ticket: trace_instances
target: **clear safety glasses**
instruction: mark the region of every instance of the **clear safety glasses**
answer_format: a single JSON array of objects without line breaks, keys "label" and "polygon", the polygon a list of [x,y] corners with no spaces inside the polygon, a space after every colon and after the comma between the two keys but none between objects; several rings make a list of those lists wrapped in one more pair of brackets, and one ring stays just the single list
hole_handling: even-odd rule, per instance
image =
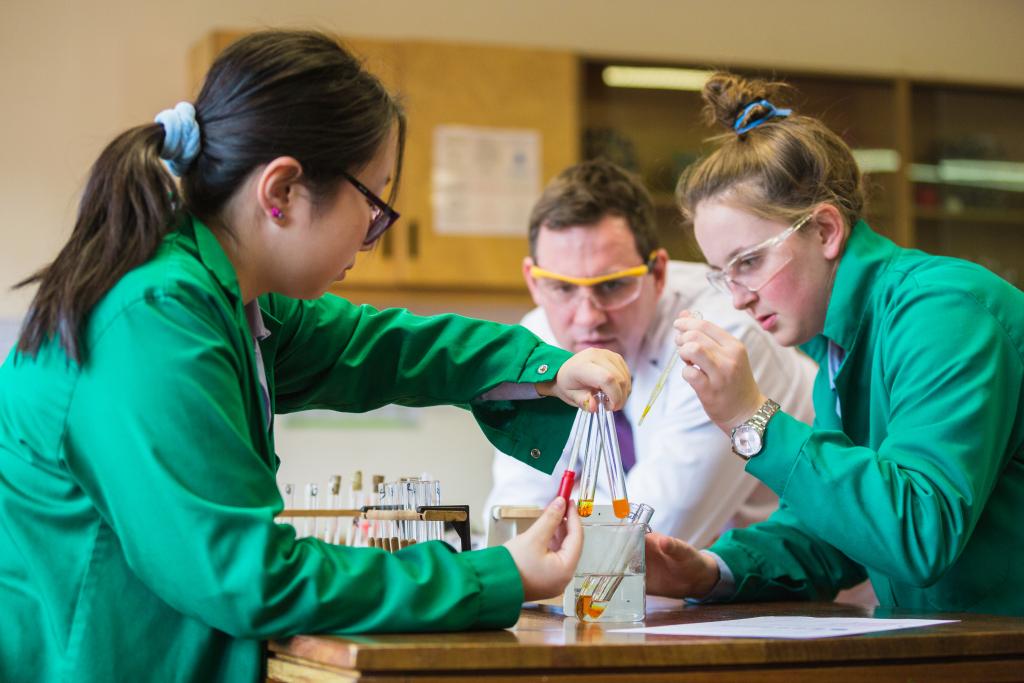
[{"label": "clear safety glasses", "polygon": [[642,290],[644,278],[651,272],[655,262],[656,253],[652,252],[646,264],[596,277],[572,277],[546,270],[535,265],[531,267],[529,273],[536,283],[539,294],[547,302],[557,305],[569,305],[588,297],[595,307],[604,311],[612,311],[626,306],[637,300]]},{"label": "clear safety glasses", "polygon": [[802,218],[779,234],[735,256],[721,269],[712,269],[707,274],[707,280],[713,287],[729,296],[736,287],[754,293],[770,282],[793,258],[792,252],[779,248],[791,235],[808,223],[814,214],[812,213]]}]

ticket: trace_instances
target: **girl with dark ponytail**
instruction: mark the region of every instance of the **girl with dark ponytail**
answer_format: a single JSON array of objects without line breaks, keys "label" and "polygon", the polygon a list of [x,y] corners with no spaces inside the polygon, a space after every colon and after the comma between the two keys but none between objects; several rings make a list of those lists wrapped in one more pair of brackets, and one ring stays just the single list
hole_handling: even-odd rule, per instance
[{"label": "girl with dark ponytail", "polygon": [[[503,547],[456,555],[443,543],[421,543],[395,554],[330,545],[273,522],[283,505],[276,485],[273,414],[315,408],[362,412],[392,402],[415,406],[447,403],[467,406],[497,447],[550,472],[572,425],[570,405],[585,405],[601,389],[618,409],[629,392],[629,374],[621,357],[597,350],[571,356],[520,328],[450,316],[419,318],[401,310],[375,311],[323,293],[399,216],[389,205],[398,185],[406,120],[396,99],[338,43],[318,33],[270,31],[243,38],[217,58],[194,105],[186,102],[119,136],[102,152],[90,175],[71,237],[52,263],[25,281],[38,287],[17,346],[0,370],[0,576],[5,617],[0,623],[0,670],[8,680],[257,680],[263,640],[305,632],[376,632],[506,627],[517,621],[521,601],[557,595],[570,579],[582,544],[579,520],[558,498],[535,526]],[[564,541],[552,541],[565,523]]]},{"label": "girl with dark ponytail", "polygon": [[819,121],[780,107],[780,85],[718,73],[704,90],[708,118],[729,128],[716,150],[684,172],[677,187],[677,198],[711,267],[709,279],[785,346],[798,345],[820,364],[814,391],[815,422],[807,426],[787,414],[756,385],[742,344],[719,327],[683,313],[676,322],[679,357],[687,362],[682,376],[693,387],[713,421],[732,438],[734,451],[747,462],[746,469],[780,495],[780,509],[765,522],[729,532],[703,553],[679,541],[654,534],[648,544],[648,589],[656,593],[714,600],[832,599],[836,592],[869,578],[881,606],[936,611],[970,611],[1024,615],[1024,532],[1019,513],[1024,507],[1024,293],[977,264],[901,248],[873,231],[864,220],[860,172],[847,145]]}]

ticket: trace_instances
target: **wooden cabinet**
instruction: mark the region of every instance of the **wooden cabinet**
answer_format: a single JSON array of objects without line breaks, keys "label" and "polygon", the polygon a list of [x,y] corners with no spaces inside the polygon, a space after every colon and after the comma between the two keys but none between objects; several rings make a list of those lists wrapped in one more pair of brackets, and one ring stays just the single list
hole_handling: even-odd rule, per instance
[{"label": "wooden cabinet", "polygon": [[[384,41],[358,38],[342,40],[391,89],[398,93],[409,117],[403,174],[396,208],[403,216],[372,253],[362,254],[340,289],[383,289],[442,292],[446,290],[525,293],[520,264],[528,251],[525,221],[520,235],[443,234],[435,229],[432,184],[434,134],[438,126],[455,125],[536,131],[540,137],[540,187],[559,171],[579,158],[578,102],[579,96],[578,59],[569,52],[415,41]],[[211,33],[192,52],[192,74],[197,85],[216,54],[244,33],[236,31]]]},{"label": "wooden cabinet", "polygon": [[[525,220],[520,235],[446,234],[437,229],[433,194],[434,136],[441,125],[536,131],[540,137],[541,184],[578,159],[603,155],[639,172],[654,195],[662,241],[674,258],[702,260],[690,231],[683,228],[672,192],[681,170],[710,148],[708,138],[723,131],[702,125],[700,92],[609,87],[602,77],[609,60],[585,59],[568,52],[407,40],[393,41],[354,38],[343,41],[403,100],[409,123],[402,182],[397,207],[403,216],[372,253],[363,254],[338,291],[393,292],[412,297],[466,295],[528,303],[519,268],[527,247]],[[1024,142],[1018,115],[1024,104],[1024,91],[915,82],[908,79],[770,71],[766,68],[735,71],[788,81],[795,87],[794,106],[801,112],[819,117],[853,148],[865,173],[868,192],[867,218],[874,228],[903,245],[976,260],[1019,286],[1024,284]],[[193,81],[198,84],[215,55],[243,32],[211,33],[192,50]]]},{"label": "wooden cabinet", "polygon": [[1019,113],[1024,107],[1024,92],[1008,90],[922,83],[912,85],[912,163],[910,173],[912,204],[917,244],[927,251],[961,256],[978,262],[1020,287],[1024,287],[1024,132]]},{"label": "wooden cabinet", "polygon": [[[683,227],[674,196],[676,182],[685,167],[714,148],[713,137],[725,132],[725,128],[705,125],[701,111],[703,104],[699,90],[612,87],[605,83],[604,72],[610,63],[594,60],[583,65],[584,76],[582,118],[585,157],[606,156],[638,172],[652,192],[657,207],[661,241],[675,259],[703,260],[690,230]],[[899,211],[897,197],[899,172],[895,84],[890,80],[790,75],[776,75],[794,86],[793,105],[799,112],[819,117],[862,155],[870,169],[868,219],[896,240],[908,245],[906,216]]]},{"label": "wooden cabinet", "polygon": [[528,250],[525,221],[520,236],[494,237],[443,235],[434,230],[431,194],[434,134],[438,126],[455,124],[504,129],[531,129],[540,132],[541,185],[579,158],[577,58],[568,52],[561,52],[419,42],[403,43],[403,92],[409,117],[405,180],[402,189],[407,249],[406,278],[411,282],[433,287],[488,288],[524,288],[520,264]]}]

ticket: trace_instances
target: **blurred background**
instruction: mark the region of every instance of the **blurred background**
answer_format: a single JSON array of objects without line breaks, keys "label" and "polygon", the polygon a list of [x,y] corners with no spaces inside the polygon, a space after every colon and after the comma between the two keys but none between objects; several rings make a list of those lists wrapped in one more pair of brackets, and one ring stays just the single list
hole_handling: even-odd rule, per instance
[{"label": "blurred background", "polygon": [[[0,0],[0,275],[0,356],[6,355],[33,292],[9,288],[51,259],[67,238],[87,169],[110,138],[180,100],[194,97],[206,68],[220,50],[245,32],[268,27],[316,28],[340,36],[404,101],[411,121],[399,210],[404,216],[375,252],[365,255],[335,293],[362,304],[405,307],[420,313],[455,312],[514,323],[531,305],[520,275],[529,206],[552,175],[577,160],[603,155],[641,174],[656,198],[663,242],[674,258],[701,259],[673,204],[672,193],[679,172],[707,149],[713,131],[699,120],[700,86],[711,67],[785,79],[796,87],[792,103],[798,111],[821,117],[853,147],[871,185],[868,221],[901,244],[975,260],[1019,286],[1024,285],[1024,45],[1024,3],[1014,0],[863,0],[857,4],[800,0],[709,2],[635,0],[493,1],[229,0],[160,2]],[[280,481],[301,485],[340,473],[346,489],[353,470],[394,478],[426,472],[442,481],[444,501],[479,507],[490,485],[490,448],[467,413],[455,408],[387,409],[366,415],[313,414],[278,418]]]}]

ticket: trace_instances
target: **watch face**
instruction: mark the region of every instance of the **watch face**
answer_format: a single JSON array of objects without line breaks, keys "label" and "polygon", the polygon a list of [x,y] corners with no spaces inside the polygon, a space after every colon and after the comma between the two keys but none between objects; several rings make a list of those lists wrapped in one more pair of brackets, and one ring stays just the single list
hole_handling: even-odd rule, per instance
[{"label": "watch face", "polygon": [[762,438],[758,431],[752,426],[745,424],[737,427],[733,435],[733,445],[736,452],[743,456],[748,457],[755,455],[760,452],[762,445]]}]

